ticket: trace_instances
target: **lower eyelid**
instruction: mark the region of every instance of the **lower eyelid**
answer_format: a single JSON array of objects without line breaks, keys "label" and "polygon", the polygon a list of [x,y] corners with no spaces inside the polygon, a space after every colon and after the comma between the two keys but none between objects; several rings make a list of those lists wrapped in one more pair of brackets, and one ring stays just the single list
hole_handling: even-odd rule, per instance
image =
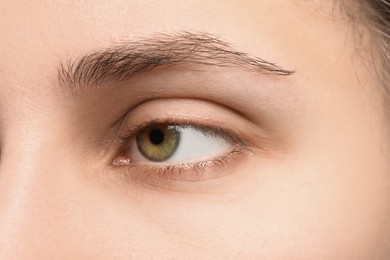
[{"label": "lower eyelid", "polygon": [[150,186],[163,188],[172,186],[180,186],[180,183],[196,183],[221,178],[229,174],[231,168],[235,168],[236,164],[242,163],[251,150],[246,147],[239,145],[238,146],[229,151],[225,154],[208,160],[191,163],[175,164],[167,164],[163,165],[157,164],[131,163],[126,167],[119,169],[129,180],[139,182]]}]

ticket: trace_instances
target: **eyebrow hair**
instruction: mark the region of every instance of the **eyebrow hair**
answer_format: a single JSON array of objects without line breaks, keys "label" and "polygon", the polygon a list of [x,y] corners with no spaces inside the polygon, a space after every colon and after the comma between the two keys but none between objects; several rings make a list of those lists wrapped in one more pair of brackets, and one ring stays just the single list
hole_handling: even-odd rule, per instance
[{"label": "eyebrow hair", "polygon": [[228,43],[213,35],[206,33],[197,33],[183,32],[176,34],[160,34],[127,42],[121,42],[111,47],[102,50],[94,51],[74,60],[70,60],[65,63],[61,63],[58,72],[58,77],[59,85],[63,87],[67,86],[74,90],[84,86],[100,85],[104,83],[116,81],[126,81],[138,74],[150,71],[161,66],[168,66],[187,63],[225,67],[240,67],[249,71],[259,72],[263,74],[283,76],[291,75],[295,72],[284,69],[271,62],[265,60],[234,49]]}]

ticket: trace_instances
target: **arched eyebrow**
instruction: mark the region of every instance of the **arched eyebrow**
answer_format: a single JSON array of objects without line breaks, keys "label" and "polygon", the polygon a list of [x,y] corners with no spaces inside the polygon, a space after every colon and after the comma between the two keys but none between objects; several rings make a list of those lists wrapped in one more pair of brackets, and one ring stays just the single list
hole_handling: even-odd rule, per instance
[{"label": "arched eyebrow", "polygon": [[193,64],[206,65],[224,67],[240,67],[249,71],[259,72],[263,74],[282,76],[288,76],[294,73],[294,71],[284,69],[273,63],[265,60],[234,49],[228,43],[213,35],[206,33],[197,33],[184,32],[176,34],[160,34],[134,41],[121,42],[109,48],[91,52],[75,60],[60,64],[58,72],[58,77],[59,85],[63,87],[68,87],[75,90],[88,86],[99,85],[110,82],[125,81],[136,75],[150,71],[158,67],[176,65],[188,63]]}]

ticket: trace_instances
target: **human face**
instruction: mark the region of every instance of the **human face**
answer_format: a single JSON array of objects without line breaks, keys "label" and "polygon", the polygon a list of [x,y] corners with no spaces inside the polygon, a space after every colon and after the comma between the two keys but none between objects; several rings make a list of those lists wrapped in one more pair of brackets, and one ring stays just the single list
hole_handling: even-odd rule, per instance
[{"label": "human face", "polygon": [[[374,73],[365,65],[367,44],[354,42],[351,24],[340,14],[330,12],[333,6],[305,1],[120,1],[21,1],[0,2],[0,140],[1,154],[0,177],[0,259],[18,258],[190,259],[379,259],[389,253],[390,222],[388,140],[383,113],[383,99]],[[161,150],[161,136],[170,141]],[[147,157],[152,148],[154,161]]]}]

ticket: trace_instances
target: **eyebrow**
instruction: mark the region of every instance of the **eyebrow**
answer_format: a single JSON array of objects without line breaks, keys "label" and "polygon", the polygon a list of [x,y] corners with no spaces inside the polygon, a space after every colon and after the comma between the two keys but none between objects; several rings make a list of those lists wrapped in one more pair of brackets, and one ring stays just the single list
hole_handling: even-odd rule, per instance
[{"label": "eyebrow", "polygon": [[281,76],[288,76],[294,73],[294,71],[284,69],[273,63],[237,50],[233,48],[230,44],[222,40],[218,37],[207,33],[197,33],[183,32],[176,34],[160,34],[132,41],[122,42],[118,43],[111,47],[96,51],[91,52],[81,57],[74,60],[70,60],[64,63],[60,63],[58,74],[59,85],[63,87],[68,87],[75,90],[88,86],[99,85],[110,82],[125,81],[139,74],[151,71],[157,67],[177,65],[186,63],[224,67],[240,67],[248,71],[258,72],[263,74]]}]

